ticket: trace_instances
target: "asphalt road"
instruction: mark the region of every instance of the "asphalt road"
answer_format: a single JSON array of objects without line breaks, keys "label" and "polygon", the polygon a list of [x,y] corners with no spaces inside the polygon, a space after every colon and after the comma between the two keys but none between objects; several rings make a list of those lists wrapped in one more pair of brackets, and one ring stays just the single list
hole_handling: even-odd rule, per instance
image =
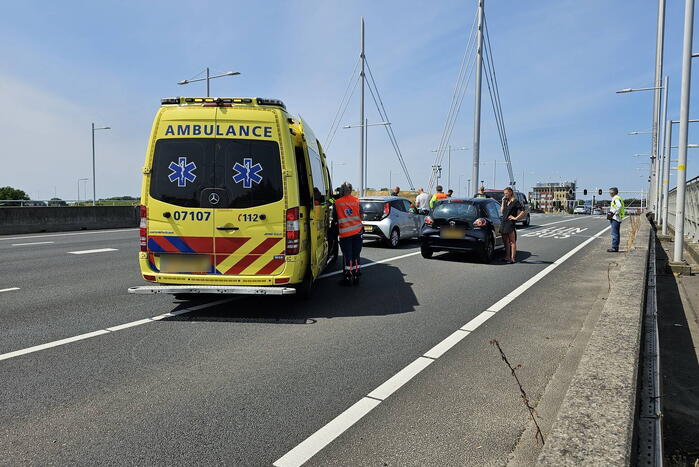
[{"label": "asphalt road", "polygon": [[[127,295],[126,288],[142,283],[137,267],[137,229],[0,237],[0,433],[0,464],[51,464],[256,465],[292,465],[294,455],[313,453],[308,465],[474,465],[506,463],[529,422],[508,370],[488,340],[496,337],[515,362],[525,361],[523,378],[534,398],[541,396],[566,355],[599,291],[606,286],[608,232],[589,240],[609,225],[602,217],[533,215],[531,228],[519,230],[520,263],[482,265],[463,255],[437,254],[430,260],[422,259],[414,242],[393,251],[367,241],[362,262],[385,261],[366,268],[359,287],[340,288],[335,275],[320,281],[310,302],[288,297],[213,298],[181,303],[168,296]],[[313,435],[340,415],[413,362],[515,290],[516,297],[444,353],[434,351],[426,367],[389,396],[375,398],[375,407],[321,444]],[[584,242],[589,243],[543,277],[540,273]]]}]

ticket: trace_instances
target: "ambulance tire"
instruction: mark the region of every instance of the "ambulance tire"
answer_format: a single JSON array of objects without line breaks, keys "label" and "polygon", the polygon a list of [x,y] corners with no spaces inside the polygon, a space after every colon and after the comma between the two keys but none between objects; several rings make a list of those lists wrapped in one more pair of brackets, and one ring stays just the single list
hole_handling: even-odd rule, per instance
[{"label": "ambulance tire", "polygon": [[303,300],[307,300],[311,298],[313,291],[314,286],[314,282],[312,274],[309,268],[306,274],[303,282],[295,286],[296,290],[296,297]]}]

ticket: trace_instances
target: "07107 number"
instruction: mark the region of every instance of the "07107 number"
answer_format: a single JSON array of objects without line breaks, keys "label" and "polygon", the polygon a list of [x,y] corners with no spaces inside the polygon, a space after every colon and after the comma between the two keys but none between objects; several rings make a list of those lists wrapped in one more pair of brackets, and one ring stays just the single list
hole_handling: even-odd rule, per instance
[{"label": "07107 number", "polygon": [[173,219],[177,221],[182,220],[206,221],[210,218],[211,212],[199,211],[175,211],[173,214]]}]

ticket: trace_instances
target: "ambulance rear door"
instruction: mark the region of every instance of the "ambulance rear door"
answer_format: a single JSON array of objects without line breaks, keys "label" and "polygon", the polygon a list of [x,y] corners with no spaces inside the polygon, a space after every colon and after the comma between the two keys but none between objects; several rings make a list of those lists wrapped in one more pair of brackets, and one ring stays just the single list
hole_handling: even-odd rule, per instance
[{"label": "ambulance rear door", "polygon": [[242,109],[218,107],[215,153],[216,189],[211,191],[215,201],[209,203],[214,213],[215,268],[219,275],[260,276],[279,275],[284,271],[285,259],[285,248],[284,233],[287,207],[284,195],[283,160],[280,143],[281,137],[273,111],[260,109]]},{"label": "ambulance rear door", "polygon": [[164,273],[187,273],[206,274],[213,273],[214,247],[213,242],[214,220],[213,212],[202,200],[208,190],[214,186],[214,140],[197,135],[204,124],[209,123],[215,114],[214,109],[175,109],[167,111],[159,126],[151,168],[147,209],[148,221],[148,238],[147,242],[148,258],[153,270]]}]

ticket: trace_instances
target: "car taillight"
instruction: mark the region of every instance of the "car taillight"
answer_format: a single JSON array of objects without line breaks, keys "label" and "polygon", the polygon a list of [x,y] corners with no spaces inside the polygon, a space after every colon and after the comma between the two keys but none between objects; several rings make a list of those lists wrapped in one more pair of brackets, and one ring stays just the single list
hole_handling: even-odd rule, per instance
[{"label": "car taillight", "polygon": [[431,226],[433,225],[433,220],[430,216],[426,216],[424,220],[425,224]]},{"label": "car taillight", "polygon": [[140,252],[147,252],[147,207],[142,204],[139,208],[140,218],[139,230],[139,234]]},{"label": "car taillight", "polygon": [[478,218],[473,222],[473,226],[476,227],[482,227],[486,226],[487,222],[485,218]]},{"label": "car taillight", "polygon": [[287,210],[286,213],[286,255],[295,255],[299,253],[300,241],[299,207],[295,207]]},{"label": "car taillight", "polygon": [[382,219],[383,219],[389,216],[390,212],[390,202],[385,202],[384,205],[383,210],[383,214]]}]

